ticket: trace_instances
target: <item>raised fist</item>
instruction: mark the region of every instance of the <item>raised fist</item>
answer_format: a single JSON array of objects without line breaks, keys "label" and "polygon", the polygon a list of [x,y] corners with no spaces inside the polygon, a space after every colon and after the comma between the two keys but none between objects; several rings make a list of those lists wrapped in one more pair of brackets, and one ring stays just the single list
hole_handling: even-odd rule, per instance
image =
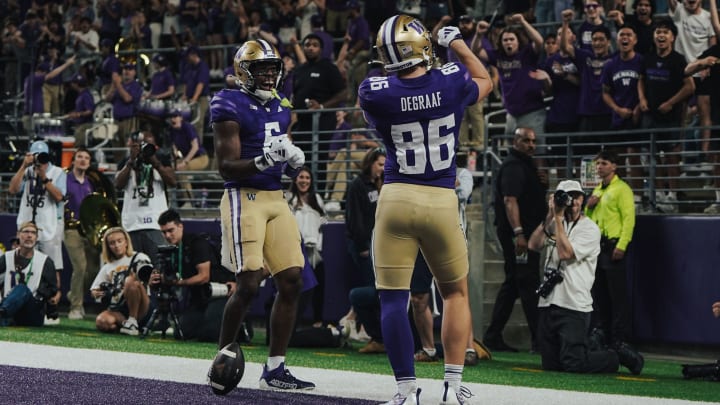
[{"label": "raised fist", "polygon": [[449,47],[450,43],[454,40],[458,39],[462,39],[462,36],[458,28],[453,26],[447,26],[440,29],[438,33],[438,44],[444,47]]}]

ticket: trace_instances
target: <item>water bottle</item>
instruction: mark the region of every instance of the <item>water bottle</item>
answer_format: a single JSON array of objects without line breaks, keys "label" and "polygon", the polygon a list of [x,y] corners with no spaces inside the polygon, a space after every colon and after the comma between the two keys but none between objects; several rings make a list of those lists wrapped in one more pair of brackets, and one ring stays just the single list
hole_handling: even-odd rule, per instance
[{"label": "water bottle", "polygon": [[201,194],[200,208],[207,208],[207,204],[208,190],[205,188],[203,188]]}]

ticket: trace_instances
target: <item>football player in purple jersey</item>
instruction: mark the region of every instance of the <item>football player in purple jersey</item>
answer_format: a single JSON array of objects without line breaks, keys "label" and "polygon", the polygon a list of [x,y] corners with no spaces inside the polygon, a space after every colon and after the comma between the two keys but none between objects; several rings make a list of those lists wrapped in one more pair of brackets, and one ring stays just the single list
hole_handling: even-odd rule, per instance
[{"label": "football player in purple jersey", "polygon": [[460,387],[467,340],[471,323],[467,284],[468,254],[458,212],[455,191],[456,165],[456,150],[461,120],[465,109],[487,96],[493,87],[487,71],[465,43],[457,27],[445,26],[438,32],[438,44],[452,50],[462,63],[450,63],[433,70],[434,54],[429,32],[417,19],[404,15],[396,15],[386,20],[378,31],[376,47],[386,70],[394,75],[367,78],[361,85],[359,91],[360,105],[368,122],[380,133],[386,146],[385,183],[379,198],[372,246],[376,277],[381,303],[382,331],[385,345],[398,387],[398,392],[388,404],[417,404],[419,391],[417,387],[413,361],[413,340],[407,313],[410,283],[416,257],[420,248],[438,284],[444,303],[442,338],[445,355],[445,375],[441,403],[464,403],[469,392]]},{"label": "football player in purple jersey", "polygon": [[224,180],[225,192],[220,203],[222,236],[222,265],[236,272],[237,288],[226,304],[219,340],[220,351],[215,359],[208,375],[210,384],[215,393],[226,394],[232,389],[222,377],[228,351],[223,348],[237,340],[239,328],[267,270],[272,274],[278,292],[272,309],[269,354],[260,382],[260,388],[278,390],[305,390],[314,388],[315,384],[295,378],[285,366],[285,357],[289,341],[295,322],[299,295],[302,288],[301,269],[304,263],[297,224],[283,196],[281,177],[283,173],[293,177],[304,164],[304,152],[290,142],[286,134],[290,121],[290,106],[276,90],[282,80],[283,64],[277,49],[264,40],[246,41],[236,53],[234,63],[237,84],[236,88],[220,90],[211,100],[210,113],[213,126],[219,171]]}]

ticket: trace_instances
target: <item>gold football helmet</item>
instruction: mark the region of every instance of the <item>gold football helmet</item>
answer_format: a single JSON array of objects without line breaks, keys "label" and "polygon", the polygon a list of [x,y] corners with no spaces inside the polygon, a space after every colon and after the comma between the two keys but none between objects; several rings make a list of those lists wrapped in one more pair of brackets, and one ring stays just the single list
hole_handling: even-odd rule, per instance
[{"label": "gold football helmet", "polygon": [[396,15],[389,18],[383,23],[378,31],[376,46],[379,57],[384,64],[386,71],[393,72],[401,70],[423,63],[428,70],[432,67],[435,57],[431,41],[431,35],[421,22],[416,18],[406,15]]},{"label": "gold football helmet", "polygon": [[[240,84],[247,92],[256,96],[265,101],[273,97],[273,91],[279,87],[283,76],[283,62],[277,49],[264,39],[246,41],[237,51],[234,58],[234,70]],[[271,89],[264,88],[258,77],[262,75],[264,77],[274,75],[273,84]],[[263,65],[266,69],[258,68]]]}]

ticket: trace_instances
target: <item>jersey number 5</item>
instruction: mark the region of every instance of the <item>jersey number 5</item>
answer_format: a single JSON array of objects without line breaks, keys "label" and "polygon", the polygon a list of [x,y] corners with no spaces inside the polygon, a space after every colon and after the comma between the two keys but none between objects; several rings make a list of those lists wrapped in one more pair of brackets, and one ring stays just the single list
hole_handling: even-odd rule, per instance
[{"label": "jersey number 5", "polygon": [[424,129],[419,121],[402,124],[392,125],[391,130],[392,139],[397,151],[397,159],[400,173],[407,174],[421,174],[425,173],[428,155],[433,171],[439,171],[449,168],[454,157],[455,139],[454,135],[455,121],[454,114],[450,114],[444,117],[428,121],[426,137]]}]

